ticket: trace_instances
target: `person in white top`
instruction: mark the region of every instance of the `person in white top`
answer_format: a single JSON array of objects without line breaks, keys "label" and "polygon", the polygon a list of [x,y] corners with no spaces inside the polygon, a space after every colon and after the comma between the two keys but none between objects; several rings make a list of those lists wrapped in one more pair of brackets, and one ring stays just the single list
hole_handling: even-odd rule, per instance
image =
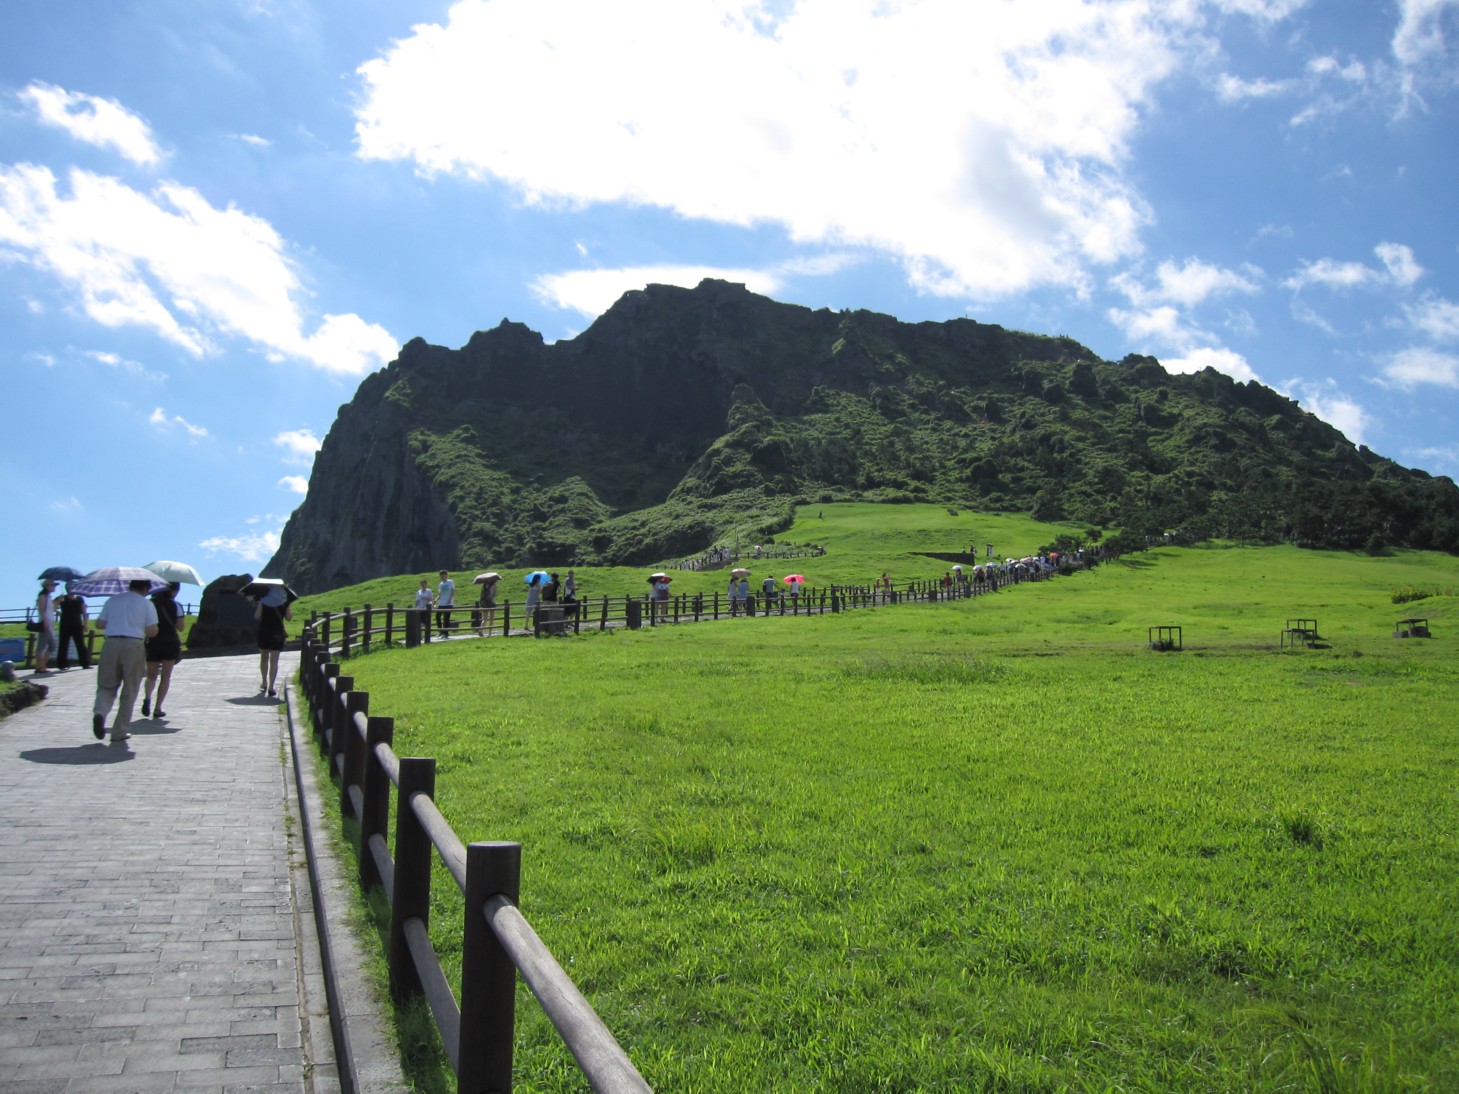
[{"label": "person in white top", "polygon": [[455,586],[446,569],[438,572],[441,579],[437,589],[435,603],[437,611],[436,616],[437,630],[443,633],[449,628],[451,613],[450,609],[453,607]]},{"label": "person in white top", "polygon": [[96,621],[97,627],[106,633],[99,664],[92,720],[93,735],[100,740],[106,735],[105,722],[120,691],[120,705],[111,732],[113,746],[131,737],[128,731],[136,699],[146,668],[145,638],[155,637],[158,631],[158,619],[155,605],[145,596],[152,584],[145,579],[130,582],[128,591],[108,598]]}]

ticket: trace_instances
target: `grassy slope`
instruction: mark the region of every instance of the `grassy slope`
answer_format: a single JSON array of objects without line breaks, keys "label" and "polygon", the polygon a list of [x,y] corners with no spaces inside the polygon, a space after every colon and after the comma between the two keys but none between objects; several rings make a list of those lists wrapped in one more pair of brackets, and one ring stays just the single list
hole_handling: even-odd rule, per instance
[{"label": "grassy slope", "polygon": [[[1459,695],[1450,598],[1392,606],[1391,587],[1453,585],[1454,559],[1411,552],[1383,559],[1276,549],[1163,549],[1082,575],[962,603],[880,609],[818,619],[763,619],[560,642],[465,642],[375,654],[350,666],[378,712],[395,714],[400,754],[438,756],[441,806],[465,839],[520,839],[525,846],[524,909],[655,1086],[670,1090],[1055,1089],[1447,1089],[1459,1084],[1459,932],[1451,912],[1459,811],[1454,792]],[[909,552],[1019,535],[1018,523],[921,507],[810,507],[783,539],[827,543],[831,553],[805,568],[813,581],[861,579],[889,566],[900,580],[942,572]],[[528,997],[522,999],[521,1082],[536,1089],[575,1089],[570,1061]],[[1331,649],[1275,653],[1285,617],[1316,616]],[[1143,647],[1151,623],[1185,626],[1186,654],[1155,655]],[[1397,642],[1388,632],[1399,615],[1429,615],[1436,640]],[[460,909],[443,897],[434,922],[447,947]]]},{"label": "grassy slope", "polygon": [[[781,560],[747,561],[757,582],[768,573],[778,578],[793,572],[804,574],[810,586],[872,582],[886,569],[898,583],[938,578],[948,565],[926,557],[922,552],[957,552],[975,544],[981,554],[989,541],[1001,555],[1024,555],[1064,533],[1082,533],[1083,525],[1040,523],[1022,516],[973,514],[964,510],[954,517],[946,507],[921,505],[829,504],[803,507],[792,526],[776,538],[780,544],[818,544],[828,548],[826,556]],[[296,631],[311,611],[337,611],[393,603],[398,607],[410,607],[420,579],[426,578],[434,591],[438,578],[436,571],[384,578],[304,598],[295,604]],[[582,596],[643,594],[650,567],[574,567]],[[675,592],[712,594],[726,590],[726,570],[706,571],[672,571]],[[520,606],[525,594],[524,577],[534,569],[493,567],[503,574],[501,595]],[[474,602],[477,590],[471,583],[478,570],[453,572],[460,603]],[[747,558],[752,544],[741,543]],[[568,567],[553,568],[564,576]]]}]

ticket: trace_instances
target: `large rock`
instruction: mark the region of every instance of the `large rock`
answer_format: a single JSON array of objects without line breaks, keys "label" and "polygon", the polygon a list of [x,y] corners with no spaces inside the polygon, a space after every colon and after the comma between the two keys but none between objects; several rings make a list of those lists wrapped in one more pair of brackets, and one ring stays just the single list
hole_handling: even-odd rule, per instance
[{"label": "large rock", "polygon": [[252,574],[221,576],[208,584],[204,590],[197,618],[190,630],[187,644],[190,652],[230,650],[242,647],[257,648],[257,625],[254,619],[254,603],[241,595],[241,589],[254,579]]}]

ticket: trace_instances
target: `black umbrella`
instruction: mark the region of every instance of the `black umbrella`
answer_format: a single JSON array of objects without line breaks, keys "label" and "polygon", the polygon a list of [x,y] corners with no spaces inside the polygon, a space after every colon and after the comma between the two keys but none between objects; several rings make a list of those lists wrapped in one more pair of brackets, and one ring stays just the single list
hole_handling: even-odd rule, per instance
[{"label": "black umbrella", "polygon": [[46,569],[40,574],[38,580],[53,580],[64,583],[75,581],[85,576],[84,573],[68,566],[54,566]]}]

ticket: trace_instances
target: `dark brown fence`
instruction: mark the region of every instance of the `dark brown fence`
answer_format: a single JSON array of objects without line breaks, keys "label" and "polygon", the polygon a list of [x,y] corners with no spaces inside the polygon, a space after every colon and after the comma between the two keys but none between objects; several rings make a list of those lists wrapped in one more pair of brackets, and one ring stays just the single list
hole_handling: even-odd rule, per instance
[{"label": "dark brown fence", "polygon": [[[316,739],[339,783],[341,812],[360,822],[359,881],[366,890],[380,886],[389,897],[391,909],[388,961],[391,990],[398,1002],[420,996],[429,1004],[461,1091],[510,1091],[512,1084],[516,973],[520,972],[595,1091],[627,1094],[651,1090],[619,1045],[518,909],[521,845],[504,842],[462,843],[434,804],[435,759],[397,757],[392,748],[393,718],[370,716],[368,694],[357,690],[313,633],[313,624],[307,629],[301,661],[301,683]],[[432,860],[437,853],[466,900],[459,1001],[453,993],[429,938]],[[394,857],[387,838],[392,787],[395,795]]]},{"label": "dark brown fence", "polygon": [[971,579],[946,585],[938,581],[911,582],[898,587],[877,585],[836,585],[827,587],[779,586],[768,596],[760,587],[743,600],[730,597],[727,592],[673,594],[659,602],[649,594],[591,597],[570,603],[542,603],[531,609],[502,600],[493,611],[468,605],[451,607],[446,628],[437,625],[443,610],[371,606],[334,613],[314,613],[309,621],[315,641],[343,657],[366,652],[379,643],[414,646],[444,637],[477,634],[486,637],[517,635],[547,636],[614,627],[634,629],[670,624],[770,616],[812,616],[892,604],[974,598],[1023,581],[1041,580],[1052,571],[988,574],[982,582]]}]

